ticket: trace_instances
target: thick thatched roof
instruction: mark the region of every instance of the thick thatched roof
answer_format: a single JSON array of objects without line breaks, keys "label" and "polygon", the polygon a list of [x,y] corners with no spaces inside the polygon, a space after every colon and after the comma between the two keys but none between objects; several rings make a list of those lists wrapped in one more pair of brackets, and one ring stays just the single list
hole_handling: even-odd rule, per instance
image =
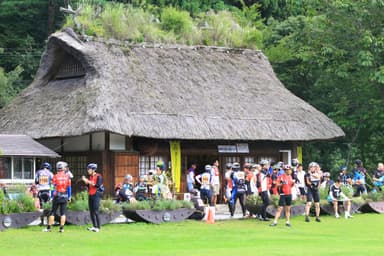
[{"label": "thick thatched roof", "polygon": [[46,147],[39,143],[35,141],[30,137],[25,135],[14,135],[0,134],[0,156],[42,156],[51,157],[56,158],[61,156]]},{"label": "thick thatched roof", "polygon": [[[296,141],[326,140],[344,136],[343,131],[327,117],[286,89],[276,77],[268,60],[260,51],[207,47],[167,46],[127,46],[120,42],[81,41],[68,29],[52,35],[49,39],[47,48],[34,81],[25,91],[10,104],[0,111],[0,131],[23,133],[35,138],[78,135],[98,131],[108,131],[129,136],[170,139],[253,140]],[[69,62],[79,62],[86,76],[62,79],[63,65]]]}]

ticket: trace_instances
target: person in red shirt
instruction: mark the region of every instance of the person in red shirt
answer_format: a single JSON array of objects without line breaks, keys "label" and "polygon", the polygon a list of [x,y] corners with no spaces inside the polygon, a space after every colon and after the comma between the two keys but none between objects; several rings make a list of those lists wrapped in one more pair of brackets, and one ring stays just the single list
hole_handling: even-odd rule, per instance
[{"label": "person in red shirt", "polygon": [[280,196],[279,202],[279,206],[275,214],[275,216],[274,221],[269,225],[272,226],[276,226],[282,210],[284,208],[285,212],[286,224],[286,226],[291,227],[290,220],[290,210],[291,206],[292,198],[291,188],[293,187],[295,183],[291,176],[292,172],[291,166],[287,165],[285,166],[284,167],[285,173],[281,175],[277,178],[277,183],[278,189]]},{"label": "person in red shirt", "polygon": [[89,198],[88,199],[90,215],[93,226],[88,228],[89,231],[98,232],[100,231],[100,227],[99,212],[100,202],[104,189],[102,178],[100,174],[96,173],[97,168],[97,164],[93,163],[87,164],[87,170],[89,178],[82,176],[83,181],[88,187]]},{"label": "person in red shirt", "polygon": [[51,211],[49,215],[47,228],[42,231],[47,232],[51,232],[51,227],[54,221],[55,214],[60,207],[60,225],[59,232],[64,232],[64,225],[66,221],[66,215],[67,202],[71,200],[71,180],[65,172],[65,168],[66,162],[57,162],[56,166],[57,174],[53,175],[52,184],[54,187],[52,203],[52,207]]}]

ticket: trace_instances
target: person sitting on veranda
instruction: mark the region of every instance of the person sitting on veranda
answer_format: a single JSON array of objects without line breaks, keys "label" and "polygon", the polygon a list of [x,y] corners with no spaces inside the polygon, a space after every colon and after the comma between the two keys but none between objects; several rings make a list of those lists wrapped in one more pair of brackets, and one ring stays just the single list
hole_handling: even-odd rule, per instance
[{"label": "person sitting on veranda", "polygon": [[351,207],[351,200],[343,193],[342,188],[342,184],[341,179],[338,178],[334,184],[330,187],[328,199],[333,205],[335,213],[335,218],[340,218],[339,211],[338,212],[339,208],[340,205],[344,205],[345,213],[345,219],[352,218],[352,217],[350,213]]}]

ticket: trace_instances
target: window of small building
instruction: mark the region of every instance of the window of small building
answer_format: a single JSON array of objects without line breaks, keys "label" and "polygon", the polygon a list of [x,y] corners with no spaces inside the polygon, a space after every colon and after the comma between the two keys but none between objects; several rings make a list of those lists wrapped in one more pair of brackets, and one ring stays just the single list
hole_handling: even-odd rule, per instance
[{"label": "window of small building", "polygon": [[65,156],[64,161],[68,163],[69,170],[71,171],[74,176],[74,180],[77,180],[83,175],[87,176],[88,175],[86,169],[87,161],[87,157],[85,156]]},{"label": "window of small building", "polygon": [[76,152],[89,151],[90,140],[90,136],[88,134],[86,135],[71,137],[65,137],[63,142],[63,146],[64,152]]},{"label": "window of small building", "polygon": [[148,174],[148,171],[151,170],[155,170],[157,162],[161,160],[162,161],[165,163],[164,157],[160,156],[151,156],[142,155],[139,159],[139,175],[144,175]]},{"label": "window of small building", "polygon": [[110,137],[110,150],[124,150],[126,149],[125,144],[126,146],[125,140],[125,136],[117,134],[112,134],[111,132]]},{"label": "window of small building", "polygon": [[33,180],[35,173],[35,159],[30,157],[1,157],[0,160],[0,179],[15,180]]},{"label": "window of small building", "polygon": [[99,133],[94,133],[90,136],[92,136],[92,150],[95,151],[103,151],[105,147],[105,133],[103,132],[97,132]]},{"label": "window of small building", "polygon": [[255,158],[252,156],[248,156],[244,157],[244,163],[249,163],[250,164],[255,163]]},{"label": "window of small building", "polygon": [[237,162],[240,163],[240,157],[238,156],[227,156],[224,158],[225,160],[224,166],[226,163],[233,163]]}]

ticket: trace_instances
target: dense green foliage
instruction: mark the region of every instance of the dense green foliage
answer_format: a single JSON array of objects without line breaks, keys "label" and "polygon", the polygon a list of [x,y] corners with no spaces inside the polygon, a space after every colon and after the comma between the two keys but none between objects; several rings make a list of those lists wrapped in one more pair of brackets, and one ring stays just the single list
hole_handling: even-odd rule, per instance
[{"label": "dense green foliage", "polygon": [[[344,129],[346,135],[345,139],[330,143],[315,143],[305,144],[304,153],[305,164],[309,161],[319,161],[325,170],[331,170],[335,175],[340,165],[347,164],[351,168],[354,158],[362,159],[368,169],[373,169],[378,161],[382,161],[382,149],[384,145],[384,65],[383,0],[368,1],[338,0],[159,0],[53,0],[49,1],[41,0],[5,0],[0,2],[0,75],[0,109],[29,84],[35,73],[50,26],[62,27],[64,15],[57,9],[70,1],[73,9],[82,6],[78,19],[82,26],[79,32],[88,35],[125,40],[132,42],[155,42],[211,45],[254,48],[262,49],[270,60],[277,74],[287,88],[326,114]],[[75,27],[72,15],[66,15],[65,24]]]},{"label": "dense green foliage", "polygon": [[[36,211],[34,200],[31,196],[25,193],[25,186],[22,186],[24,190],[20,191],[13,191],[11,192],[18,192],[17,196],[14,197],[16,198],[11,199],[7,196],[6,196],[4,192],[1,188],[0,190],[0,214],[7,214],[16,213],[29,212]],[[8,191],[9,194],[11,191]]]},{"label": "dense green foliage", "polygon": [[351,219],[337,219],[332,216],[322,218],[322,223],[311,222],[307,224],[302,216],[292,218],[292,228],[286,228],[282,219],[276,227],[270,227],[268,222],[257,221],[253,219],[218,221],[214,224],[207,224],[201,221],[186,221],[174,223],[166,223],[159,225],[141,223],[123,224],[110,224],[102,227],[100,233],[88,232],[84,226],[66,225],[64,233],[60,234],[56,226],[51,233],[41,232],[41,226],[31,226],[20,229],[9,229],[1,233],[2,247],[2,255],[39,255],[43,252],[56,255],[119,255],[128,253],[132,255],[213,255],[227,256],[240,255],[254,255],[256,251],[266,255],[362,255],[380,255],[384,247],[382,243],[384,236],[382,231],[384,227],[383,216],[379,214],[360,214]]}]

